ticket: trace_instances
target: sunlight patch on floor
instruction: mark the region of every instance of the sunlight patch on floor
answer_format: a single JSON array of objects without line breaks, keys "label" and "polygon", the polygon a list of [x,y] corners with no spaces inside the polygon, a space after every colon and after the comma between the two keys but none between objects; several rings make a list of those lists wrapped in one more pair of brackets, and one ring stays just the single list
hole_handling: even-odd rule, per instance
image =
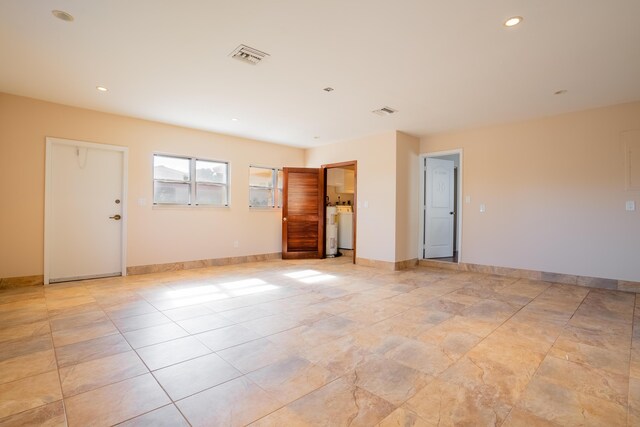
[{"label": "sunlight patch on floor", "polygon": [[326,281],[336,279],[337,277],[333,275],[327,274],[314,270],[303,270],[283,274],[287,277],[299,280],[301,282],[308,284],[312,284]]},{"label": "sunlight patch on floor", "polygon": [[309,284],[324,282],[330,280],[336,279],[336,276],[331,275],[327,274],[319,274],[319,275],[308,277],[299,280],[301,281],[301,282]]},{"label": "sunlight patch on floor", "polygon": [[321,273],[315,270],[300,270],[302,271],[297,271],[289,273],[285,273],[284,276],[295,279],[299,279],[311,276],[313,276],[321,274]]},{"label": "sunlight patch on floor", "polygon": [[227,289],[235,289],[268,284],[264,280],[256,278],[252,278],[250,279],[242,280],[223,283],[219,284],[220,287]]},{"label": "sunlight patch on floor", "polygon": [[205,285],[169,291],[166,294],[171,297],[186,297],[179,300],[181,306],[183,306],[213,301],[235,297],[249,295],[278,289],[281,287],[270,284],[263,280],[258,278],[252,278],[243,280],[227,282],[214,285]]},{"label": "sunlight patch on floor", "polygon": [[217,285],[203,285],[205,286],[200,286],[181,289],[169,291],[167,291],[167,295],[171,297],[185,297],[212,293],[221,292]]}]

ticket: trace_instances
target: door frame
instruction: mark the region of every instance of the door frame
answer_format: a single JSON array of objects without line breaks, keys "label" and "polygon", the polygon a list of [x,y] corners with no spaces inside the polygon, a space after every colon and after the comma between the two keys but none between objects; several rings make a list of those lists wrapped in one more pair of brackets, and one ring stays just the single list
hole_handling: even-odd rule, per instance
[{"label": "door frame", "polygon": [[458,177],[459,187],[457,198],[456,224],[453,225],[456,227],[458,243],[457,248],[457,259],[456,263],[461,263],[463,240],[462,226],[463,204],[463,148],[427,153],[419,155],[420,169],[420,184],[419,221],[419,245],[418,249],[419,259],[424,259],[425,239],[425,225],[424,220],[426,213],[426,206],[424,197],[425,191],[426,158],[435,158],[450,155],[459,154],[459,173]]},{"label": "door frame", "polygon": [[[353,210],[352,223],[353,255],[352,263],[356,265],[357,243],[357,166],[357,160],[343,162],[327,164],[323,164],[321,168],[324,181],[322,198],[323,202],[323,208],[327,207],[325,205],[327,190],[327,169],[334,168],[341,168],[347,166],[354,166],[354,202],[352,208]],[[326,238],[323,242],[322,258],[326,258]],[[326,220],[322,226],[324,230],[324,234],[326,237]]]},{"label": "door frame", "polygon": [[91,148],[121,152],[123,156],[122,185],[122,197],[121,201],[122,207],[121,244],[121,262],[122,276],[126,276],[127,264],[126,265],[127,233],[127,203],[128,173],[128,147],[97,143],[52,137],[46,137],[45,162],[45,191],[44,240],[44,284],[49,285],[49,271],[51,243],[52,203],[52,154],[51,152],[54,145],[65,145],[86,148]]}]

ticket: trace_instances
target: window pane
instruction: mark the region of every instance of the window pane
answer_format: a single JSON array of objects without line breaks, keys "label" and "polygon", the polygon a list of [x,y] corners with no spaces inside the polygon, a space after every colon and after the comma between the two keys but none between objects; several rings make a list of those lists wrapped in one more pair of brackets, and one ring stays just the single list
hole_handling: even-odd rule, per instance
[{"label": "window pane", "polygon": [[199,182],[214,183],[227,184],[227,163],[214,162],[201,160],[196,160],[196,181]]},{"label": "window pane", "polygon": [[196,186],[197,204],[206,205],[214,205],[223,206],[227,205],[227,187],[223,185],[207,184],[197,184]]},{"label": "window pane", "polygon": [[159,204],[183,204],[187,205],[191,202],[189,196],[190,190],[190,184],[186,183],[171,183],[155,181],[154,184],[154,203]]},{"label": "window pane", "polygon": [[264,188],[260,188],[250,187],[250,207],[274,207],[273,196],[273,190]]},{"label": "window pane", "polygon": [[190,180],[190,159],[173,157],[154,155],[154,179],[178,181],[186,182]]},{"label": "window pane", "polygon": [[277,174],[277,183],[278,193],[277,197],[278,203],[278,207],[280,208],[282,207],[283,197],[283,171],[278,169]]},{"label": "window pane", "polygon": [[249,167],[250,174],[249,181],[250,187],[254,187],[273,188],[273,176],[274,170],[270,168]]}]

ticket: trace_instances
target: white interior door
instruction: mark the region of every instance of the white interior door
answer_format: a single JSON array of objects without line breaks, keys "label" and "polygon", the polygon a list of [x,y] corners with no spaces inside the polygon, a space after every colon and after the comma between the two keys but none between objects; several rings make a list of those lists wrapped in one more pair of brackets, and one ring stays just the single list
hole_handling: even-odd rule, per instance
[{"label": "white interior door", "polygon": [[49,283],[98,277],[121,275],[123,271],[123,240],[124,188],[126,153],[121,146],[111,150],[109,146],[71,141],[47,139],[47,163],[45,276]]},{"label": "white interior door", "polygon": [[454,161],[434,158],[426,158],[425,189],[424,199],[425,203],[425,258],[432,258],[453,257],[454,223]]}]

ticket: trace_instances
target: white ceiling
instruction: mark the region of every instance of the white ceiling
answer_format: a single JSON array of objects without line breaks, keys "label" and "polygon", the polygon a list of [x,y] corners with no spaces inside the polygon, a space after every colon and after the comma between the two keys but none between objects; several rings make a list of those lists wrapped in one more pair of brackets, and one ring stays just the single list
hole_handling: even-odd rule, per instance
[{"label": "white ceiling", "polygon": [[[0,5],[0,91],[98,110],[289,145],[309,147],[390,130],[400,130],[417,136],[553,114],[640,99],[640,0],[567,0],[547,1],[513,0],[181,0],[1,0]],[[271,57],[255,67],[227,56],[241,43],[269,53]],[[71,24],[53,18],[52,9],[66,10],[76,18]],[[501,24],[512,15],[523,15],[524,23],[509,30]],[[382,118],[370,112],[386,105],[400,111],[396,115]],[[96,91],[97,84],[110,88],[106,94]],[[552,94],[561,88],[569,91],[562,96]],[[329,93],[321,90],[328,85],[336,89]]]}]

